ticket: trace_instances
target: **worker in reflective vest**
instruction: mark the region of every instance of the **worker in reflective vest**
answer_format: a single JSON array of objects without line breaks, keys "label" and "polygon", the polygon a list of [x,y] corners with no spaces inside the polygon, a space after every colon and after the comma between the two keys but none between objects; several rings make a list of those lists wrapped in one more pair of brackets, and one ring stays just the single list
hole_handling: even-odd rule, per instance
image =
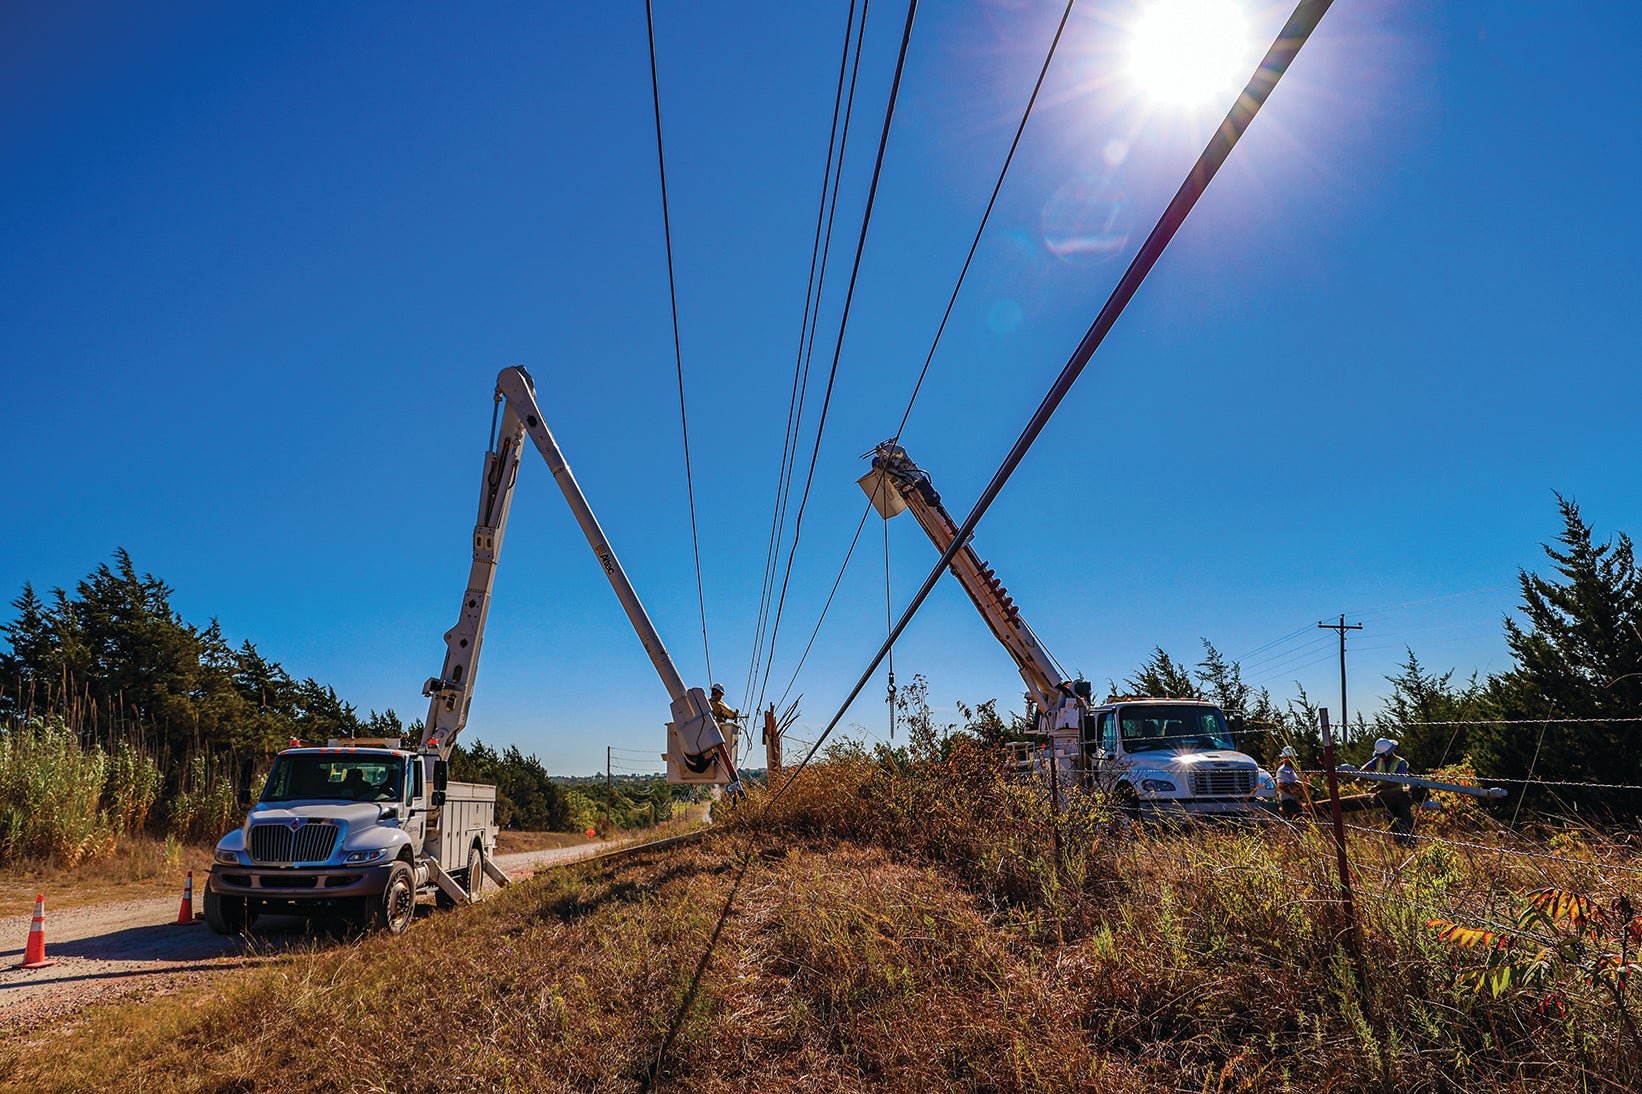
[{"label": "worker in reflective vest", "polygon": [[1293,819],[1301,815],[1305,808],[1305,787],[1297,768],[1298,752],[1291,746],[1285,746],[1281,751],[1279,764],[1274,774],[1280,815],[1287,819]]},{"label": "worker in reflective vest", "polygon": [[[1393,837],[1399,844],[1411,845],[1414,841],[1413,797],[1406,785],[1376,781],[1373,792],[1389,815]],[[1375,742],[1373,756],[1363,767],[1362,771],[1403,776],[1408,775],[1408,763],[1396,752],[1398,741],[1382,738]]]}]

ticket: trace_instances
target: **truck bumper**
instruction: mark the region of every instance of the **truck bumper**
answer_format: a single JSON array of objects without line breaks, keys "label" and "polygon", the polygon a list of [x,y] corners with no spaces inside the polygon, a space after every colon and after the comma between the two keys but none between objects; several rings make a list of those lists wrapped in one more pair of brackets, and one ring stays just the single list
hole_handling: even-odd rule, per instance
[{"label": "truck bumper", "polygon": [[1184,799],[1142,798],[1140,802],[1143,815],[1159,818],[1175,818],[1182,819],[1216,817],[1245,817],[1262,815],[1270,811],[1270,806],[1262,804],[1261,799]]},{"label": "truck bumper", "polygon": [[280,905],[302,905],[378,895],[384,891],[392,862],[367,866],[284,868],[214,865],[207,881],[208,889],[220,896],[242,897],[261,902],[271,910]]}]

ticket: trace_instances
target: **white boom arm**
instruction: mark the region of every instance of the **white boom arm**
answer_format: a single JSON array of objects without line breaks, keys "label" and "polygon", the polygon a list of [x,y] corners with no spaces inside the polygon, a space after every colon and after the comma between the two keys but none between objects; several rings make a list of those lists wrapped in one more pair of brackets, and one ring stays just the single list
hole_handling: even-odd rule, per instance
[{"label": "white boom arm", "polygon": [[500,551],[526,434],[542,454],[669,695],[671,714],[668,755],[690,774],[678,778],[670,762],[669,780],[734,783],[737,778],[732,758],[702,689],[686,687],[614,553],[539,411],[531,377],[523,368],[505,368],[498,377],[495,395],[500,425],[494,417],[491,449],[486,453],[478,516],[473,537],[473,561],[458,623],[445,635],[447,651],[442,672],[425,683],[423,694],[432,700],[421,738],[422,751],[446,757],[466,722]]},{"label": "white boom arm", "polygon": [[[1079,730],[1089,700],[1063,677],[992,570],[967,542],[953,557],[949,568],[975,605],[990,630],[1012,658],[1040,714],[1039,730],[1045,732]],[[886,520],[909,508],[937,549],[944,553],[956,537],[958,524],[945,509],[927,474],[913,463],[901,447],[885,441],[872,454],[872,471],[857,481]]]}]

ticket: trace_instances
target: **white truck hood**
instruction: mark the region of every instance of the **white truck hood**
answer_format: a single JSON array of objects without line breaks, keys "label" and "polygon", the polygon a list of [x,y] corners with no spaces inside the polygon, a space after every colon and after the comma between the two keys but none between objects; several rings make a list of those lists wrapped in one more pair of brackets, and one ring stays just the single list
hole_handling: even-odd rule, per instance
[{"label": "white truck hood", "polygon": [[326,801],[295,801],[286,803],[262,805],[253,808],[248,817],[248,824],[288,824],[294,821],[306,823],[322,820],[344,823],[350,830],[378,823],[384,808],[395,803],[361,803]]},{"label": "white truck hood", "polygon": [[1130,753],[1129,760],[1138,767],[1147,767],[1161,770],[1186,771],[1204,768],[1253,767],[1257,764],[1251,757],[1239,752],[1227,750],[1214,750],[1181,752],[1165,750]]}]

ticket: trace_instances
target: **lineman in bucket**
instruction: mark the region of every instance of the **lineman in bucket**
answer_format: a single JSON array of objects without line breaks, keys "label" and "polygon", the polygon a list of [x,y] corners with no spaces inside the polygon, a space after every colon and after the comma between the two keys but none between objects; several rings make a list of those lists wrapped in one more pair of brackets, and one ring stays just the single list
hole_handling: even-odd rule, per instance
[{"label": "lineman in bucket", "polygon": [[721,683],[715,683],[711,685],[710,706],[715,719],[722,724],[728,723],[739,728],[741,714],[727,705],[723,700],[725,689]]}]

